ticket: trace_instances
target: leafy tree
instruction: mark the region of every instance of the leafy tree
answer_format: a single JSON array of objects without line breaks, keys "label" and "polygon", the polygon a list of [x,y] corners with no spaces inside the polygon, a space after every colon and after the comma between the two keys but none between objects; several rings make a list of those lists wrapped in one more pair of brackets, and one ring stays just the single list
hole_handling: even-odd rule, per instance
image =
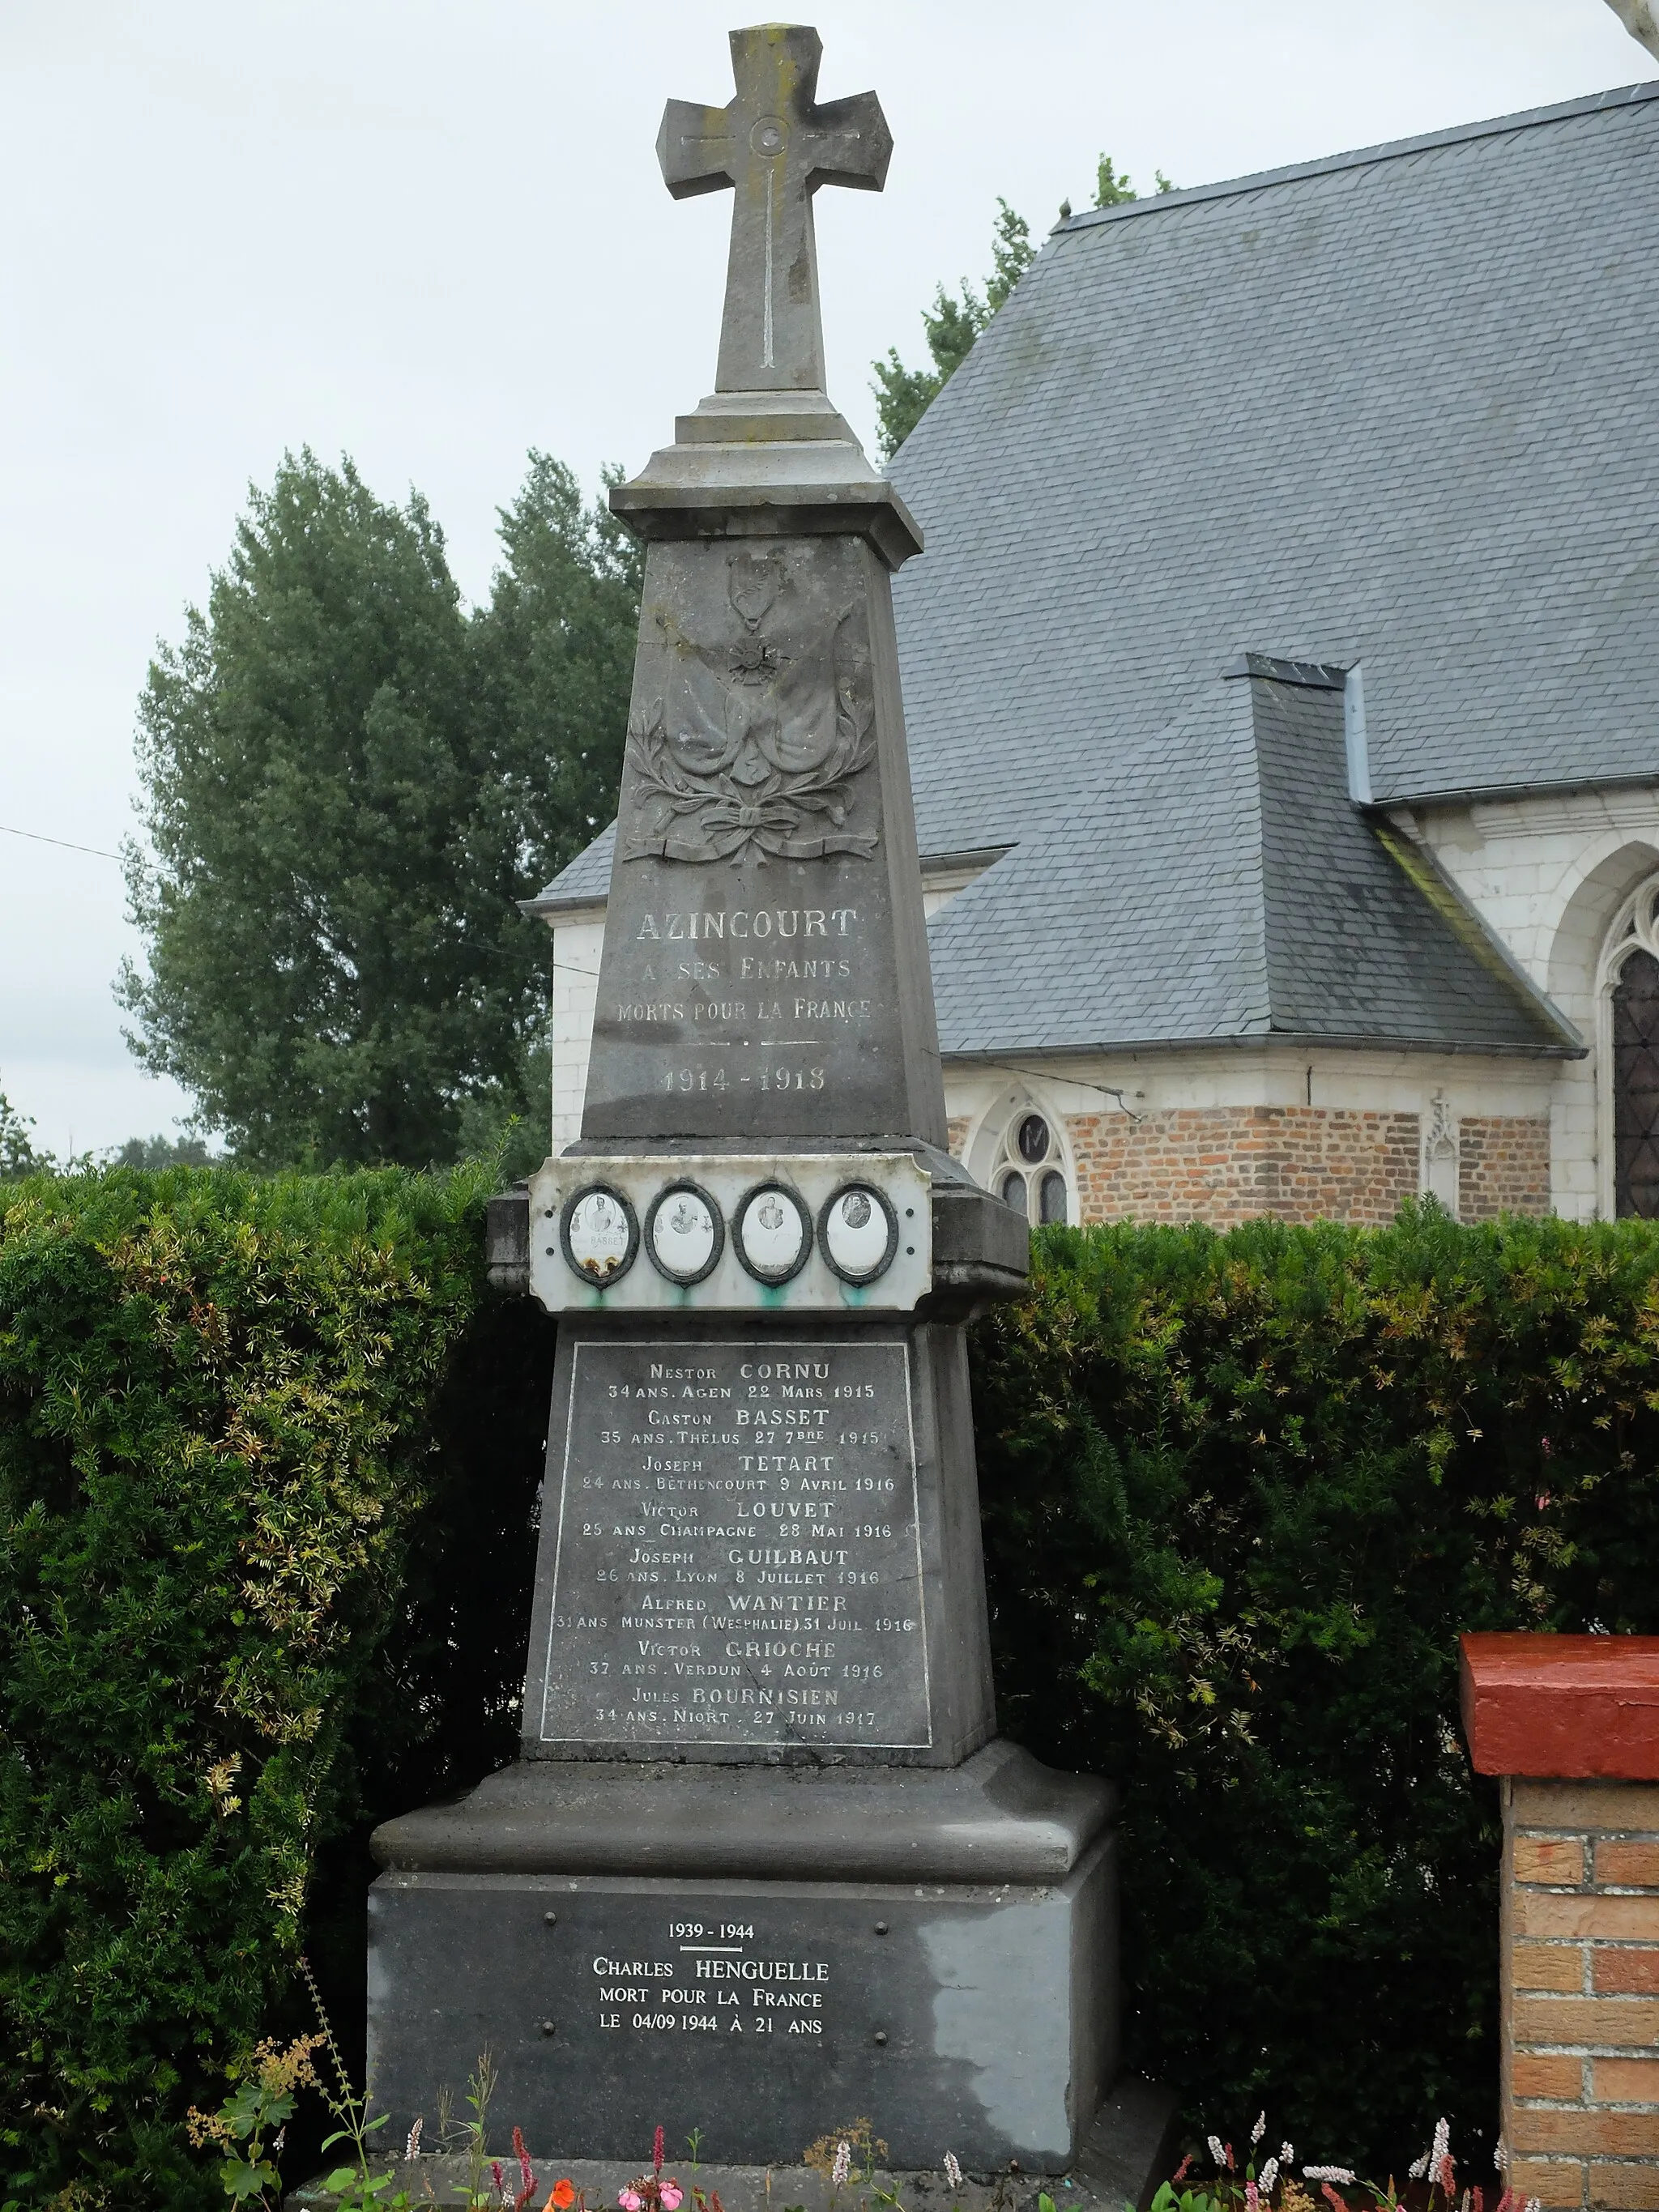
[{"label": "leafy tree", "polygon": [[[922,317],[932,368],[908,368],[891,347],[884,362],[873,362],[880,447],[884,457],[890,460],[1037,255],[1026,222],[1000,198],[993,238],[993,271],[981,291],[963,278],[957,298],[938,287],[932,311],[924,309]],[[1094,206],[1102,209],[1136,199],[1127,174],[1118,174],[1109,155],[1098,156]],[[1160,170],[1154,173],[1159,194],[1176,189]],[[1061,203],[1060,218],[1066,221],[1073,212],[1069,201]]]},{"label": "leafy tree", "polygon": [[108,1156],[111,1166],[155,1171],[173,1166],[203,1167],[211,1163],[206,1141],[198,1137],[169,1138],[159,1133],[148,1138],[131,1137]]},{"label": "leafy tree", "polygon": [[963,359],[1036,256],[1026,221],[1000,198],[993,234],[993,270],[981,291],[963,277],[958,298],[947,294],[942,283],[938,287],[932,311],[923,309],[924,329],[933,368],[907,368],[895,348],[890,348],[886,361],[873,363],[880,444],[884,457],[891,459]]},{"label": "leafy tree", "polygon": [[[1099,210],[1133,202],[1139,198],[1127,173],[1118,173],[1110,156],[1103,152],[1097,157],[1096,188],[1092,204],[1095,209]],[[1154,171],[1156,192],[1160,196],[1176,189],[1159,168]],[[1069,204],[1062,204],[1062,219],[1070,216]]]},{"label": "leafy tree", "polygon": [[[488,730],[494,776],[480,794],[497,843],[514,854],[524,894],[539,888],[592,840],[615,812],[635,641],[644,549],[602,505],[586,509],[575,477],[561,462],[532,449],[527,477],[514,502],[501,512],[500,533],[507,559],[473,626],[477,711]],[[463,1103],[459,1145],[465,1155],[500,1151],[503,1174],[523,1172],[545,1157],[550,1064],[544,1017],[550,943],[542,930],[515,915],[503,949],[515,998],[511,1067]]]},{"label": "leafy tree", "polygon": [[517,840],[537,869],[554,872],[582,849],[614,814],[635,641],[644,549],[602,506],[586,509],[573,472],[550,456],[532,450],[526,481],[513,505],[501,511],[500,533],[507,560],[473,627],[480,680],[485,693],[497,774],[488,797],[503,838]]},{"label": "leafy tree", "polygon": [[155,865],[129,852],[131,911],[148,939],[149,974],[126,967],[120,988],[138,1057],[194,1091],[204,1126],[222,1129],[246,1163],[425,1163],[454,1158],[478,1102],[515,1107],[545,998],[546,943],[514,905],[592,833],[615,783],[631,661],[637,581],[606,518],[585,514],[569,472],[539,454],[501,529],[507,558],[489,609],[470,620],[461,608],[439,529],[417,494],[401,509],[377,500],[348,460],[331,470],[307,451],[286,457],[269,492],[253,489],[228,564],[213,577],[206,612],[187,610],[183,644],[160,653],[141,704],[138,756]]},{"label": "leafy tree", "polygon": [[50,1156],[37,1152],[32,1140],[33,1120],[17,1112],[3,1092],[0,1092],[0,1182],[15,1181],[52,1165]]}]

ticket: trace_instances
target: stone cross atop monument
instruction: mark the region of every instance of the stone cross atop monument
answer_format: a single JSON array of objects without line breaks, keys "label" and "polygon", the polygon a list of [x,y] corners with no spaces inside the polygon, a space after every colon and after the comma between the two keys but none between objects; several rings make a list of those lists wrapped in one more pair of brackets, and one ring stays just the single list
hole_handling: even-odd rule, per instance
[{"label": "stone cross atop monument", "polygon": [[822,48],[818,34],[809,27],[767,24],[730,33],[737,96],[722,109],[672,100],[666,106],[656,149],[665,180],[676,198],[732,187],[735,199],[717,380],[720,392],[820,391],[825,382],[811,198],[823,183],[879,191],[884,184],[893,143],[878,98],[871,92],[819,106],[813,100]]}]

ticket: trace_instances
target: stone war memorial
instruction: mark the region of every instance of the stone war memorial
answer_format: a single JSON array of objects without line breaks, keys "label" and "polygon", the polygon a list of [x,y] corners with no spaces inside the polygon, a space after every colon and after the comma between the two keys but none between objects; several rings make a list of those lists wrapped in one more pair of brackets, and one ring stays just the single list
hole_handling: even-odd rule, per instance
[{"label": "stone war memorial", "polygon": [[370,2078],[395,2136],[464,2089],[484,2050],[499,2069],[495,2110],[544,2157],[639,2160],[657,2124],[727,2167],[790,2166],[825,2130],[867,2114],[896,2168],[1063,2173],[1092,2140],[1143,2175],[1157,2155],[1166,2104],[1119,2090],[1113,1785],[1047,1769],[995,1731],[964,1325],[975,1309],[1023,1289],[1027,1227],[949,1157],[890,599],[890,572],[922,551],[921,532],[826,397],[812,215],[821,185],[882,189],[892,143],[875,94],[818,103],[817,33],[771,24],[731,34],[737,93],[723,107],[669,102],[656,151],[671,194],[735,194],[716,387],[611,503],[648,549],[593,1045],[581,1138],[491,1212],[492,1263],[560,1317],[519,1760],[460,1799],[398,1818],[376,1832],[369,1960]]}]

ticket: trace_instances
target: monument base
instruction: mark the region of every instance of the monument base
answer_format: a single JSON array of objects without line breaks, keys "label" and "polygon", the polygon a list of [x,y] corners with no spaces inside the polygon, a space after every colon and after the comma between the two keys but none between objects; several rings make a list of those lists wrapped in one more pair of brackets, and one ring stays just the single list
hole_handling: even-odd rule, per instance
[{"label": "monument base", "polygon": [[369,2035],[371,2079],[394,2136],[435,2112],[441,2091],[460,2110],[467,2078],[487,2048],[498,2071],[495,2116],[533,2143],[562,2143],[591,2159],[637,2159],[658,2124],[732,2165],[791,2165],[823,2134],[866,2114],[896,2167],[938,2168],[948,2150],[969,2170],[1060,2174],[1073,2167],[1118,2065],[1115,1790],[1103,1781],[1054,1772],[1000,1740],[953,1770],[524,1764],[502,1771],[454,1805],[426,1808],[378,1830],[374,1850],[386,1869],[370,1890]]}]

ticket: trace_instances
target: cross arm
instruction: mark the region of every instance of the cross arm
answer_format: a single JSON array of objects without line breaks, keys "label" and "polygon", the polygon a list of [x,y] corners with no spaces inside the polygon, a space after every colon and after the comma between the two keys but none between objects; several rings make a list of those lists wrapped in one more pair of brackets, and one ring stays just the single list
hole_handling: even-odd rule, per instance
[{"label": "cross arm", "polygon": [[731,111],[672,99],[666,103],[657,143],[657,153],[664,179],[672,196],[679,199],[730,187],[736,183],[736,149],[732,142]]},{"label": "cross arm", "polygon": [[877,95],[872,91],[815,106],[811,116],[811,160],[807,179],[809,191],[824,183],[877,191],[883,189],[893,148],[892,137]]}]

